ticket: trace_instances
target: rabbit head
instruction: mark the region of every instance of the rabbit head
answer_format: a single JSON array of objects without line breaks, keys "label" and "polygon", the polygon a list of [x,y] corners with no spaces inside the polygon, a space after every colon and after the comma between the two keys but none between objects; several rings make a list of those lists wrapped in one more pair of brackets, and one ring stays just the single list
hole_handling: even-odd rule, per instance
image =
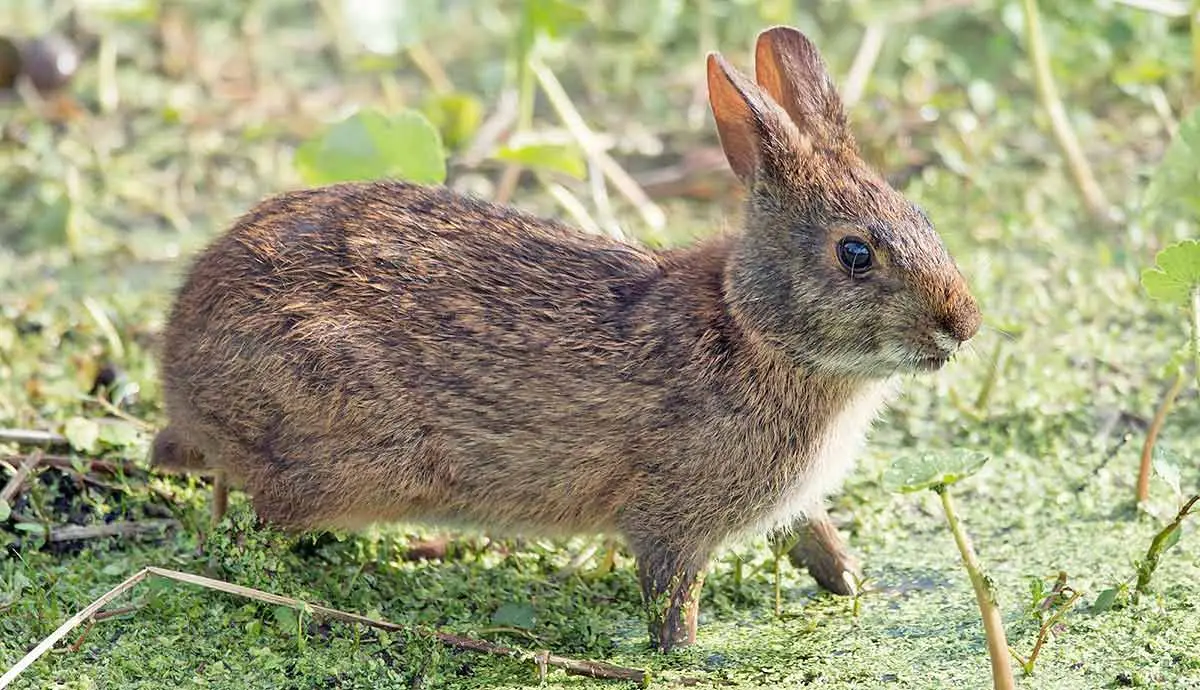
[{"label": "rabbit head", "polygon": [[715,53],[708,54],[709,98],[727,160],[747,190],[744,231],[736,242],[725,280],[731,311],[748,327],[785,352],[800,367],[823,374],[869,379],[907,372],[938,370],[979,329],[980,313],[966,283],[925,213],[892,187],[860,158],[839,96],[822,58],[811,42],[795,28],[775,27],[761,33],[756,44],[756,85]]}]

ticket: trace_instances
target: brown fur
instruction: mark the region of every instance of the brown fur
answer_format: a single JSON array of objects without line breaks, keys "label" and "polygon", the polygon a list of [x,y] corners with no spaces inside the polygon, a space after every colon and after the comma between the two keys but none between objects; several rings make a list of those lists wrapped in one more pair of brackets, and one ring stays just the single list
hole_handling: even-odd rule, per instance
[{"label": "brown fur", "polygon": [[[154,444],[155,462],[165,467],[215,469],[252,494],[255,510],[266,520],[297,530],[415,519],[551,535],[607,532],[621,534],[634,554],[651,618],[651,640],[662,650],[694,640],[698,585],[713,550],[739,535],[786,525],[819,503],[849,469],[849,456],[896,374],[939,367],[978,326],[979,315],[962,279],[923,214],[859,161],[832,90],[811,102],[780,105],[773,101],[832,87],[816,50],[796,31],[778,27],[759,36],[783,66],[760,89],[716,57],[710,58],[710,93],[724,148],[748,187],[744,234],[717,237],[685,249],[656,253],[436,188],[389,182],[343,184],[279,195],[261,203],[200,255],[179,295],[167,328],[163,376],[169,423]],[[852,277],[838,265],[834,245],[849,232],[873,245],[879,266],[866,277]],[[845,559],[835,534],[819,536],[836,574]]]}]

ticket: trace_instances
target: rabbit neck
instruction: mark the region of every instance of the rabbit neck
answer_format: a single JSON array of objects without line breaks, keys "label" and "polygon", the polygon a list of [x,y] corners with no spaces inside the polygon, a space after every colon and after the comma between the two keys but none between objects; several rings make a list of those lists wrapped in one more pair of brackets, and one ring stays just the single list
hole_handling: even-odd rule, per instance
[{"label": "rabbit neck", "polygon": [[747,528],[729,535],[734,538],[787,526],[839,488],[850,471],[876,416],[899,389],[897,377],[883,379],[851,374],[834,374],[825,369],[806,366],[774,338],[755,327],[755,320],[744,316],[737,301],[730,298],[730,272],[738,238],[719,237],[683,250],[676,250],[665,257],[673,275],[691,284],[670,289],[676,293],[701,296],[691,310],[709,321],[699,330],[720,331],[722,340],[728,344],[723,362],[709,362],[708,371],[725,381],[738,411],[738,439],[712,439],[713,445],[723,445],[745,459],[727,468],[731,492],[748,496],[748,503],[737,510],[743,517],[735,520]]}]

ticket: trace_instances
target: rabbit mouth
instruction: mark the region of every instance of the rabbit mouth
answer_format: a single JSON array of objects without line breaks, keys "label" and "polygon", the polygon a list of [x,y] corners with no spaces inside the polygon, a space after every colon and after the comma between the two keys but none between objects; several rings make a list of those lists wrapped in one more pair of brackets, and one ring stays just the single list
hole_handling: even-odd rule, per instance
[{"label": "rabbit mouth", "polygon": [[940,354],[918,356],[914,363],[914,368],[919,371],[930,372],[937,371],[944,367],[949,361],[951,357],[949,354],[939,353]]}]

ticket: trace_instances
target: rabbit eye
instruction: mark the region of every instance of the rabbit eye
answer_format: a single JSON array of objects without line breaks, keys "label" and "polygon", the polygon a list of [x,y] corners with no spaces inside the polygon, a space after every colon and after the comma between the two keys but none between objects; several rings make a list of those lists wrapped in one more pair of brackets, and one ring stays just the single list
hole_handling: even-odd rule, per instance
[{"label": "rabbit eye", "polygon": [[873,262],[871,248],[863,241],[854,237],[845,237],[838,242],[837,249],[837,256],[843,267],[853,275],[863,274],[871,268]]}]

